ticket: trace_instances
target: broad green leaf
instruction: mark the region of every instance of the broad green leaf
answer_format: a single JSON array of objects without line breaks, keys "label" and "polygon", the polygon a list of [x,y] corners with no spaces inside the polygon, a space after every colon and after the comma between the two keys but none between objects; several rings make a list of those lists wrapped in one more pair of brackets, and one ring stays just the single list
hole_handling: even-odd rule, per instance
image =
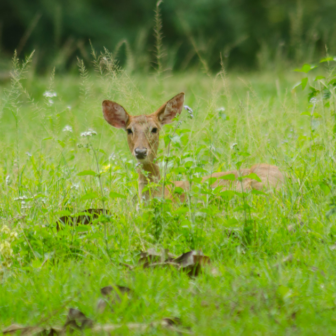
[{"label": "broad green leaf", "polygon": [[71,216],[71,212],[67,210],[64,210],[60,211],[56,213],[58,217],[69,216]]},{"label": "broad green leaf", "polygon": [[306,77],[302,79],[301,82],[302,90],[304,90],[308,82],[308,77]]},{"label": "broad green leaf", "polygon": [[174,193],[178,194],[182,194],[184,191],[184,189],[180,187],[176,187],[174,190]]},{"label": "broad green leaf", "polygon": [[42,265],[42,261],[39,259],[35,259],[31,262],[31,266],[34,268],[40,268]]},{"label": "broad green leaf", "polygon": [[311,116],[311,113],[309,111],[305,111],[300,114],[303,116]]},{"label": "broad green leaf", "polygon": [[336,78],[334,78],[330,80],[328,84],[331,85],[336,86]]},{"label": "broad green leaf", "polygon": [[200,177],[194,177],[194,175],[191,179],[192,182],[197,183],[201,183],[203,179]]},{"label": "broad green leaf", "polygon": [[336,60],[332,57],[327,57],[322,59],[321,58],[320,63],[332,61]]},{"label": "broad green leaf", "polygon": [[98,194],[95,192],[90,192],[86,194],[81,197],[81,200],[86,200],[95,199],[99,198]]},{"label": "broad green leaf", "polygon": [[292,88],[292,90],[294,90],[298,87],[302,85],[301,81],[299,82],[297,82]]},{"label": "broad green leaf", "polygon": [[83,171],[78,173],[77,176],[97,176],[97,173],[91,170],[85,170]]},{"label": "broad green leaf", "polygon": [[255,180],[259,182],[262,182],[258,175],[254,173],[251,173],[245,176],[242,176],[243,179],[247,179],[247,178]]},{"label": "broad green leaf", "polygon": [[235,195],[240,194],[235,191],[231,190],[226,190],[222,192],[221,191],[220,196],[224,198],[229,199],[233,198]]},{"label": "broad green leaf", "polygon": [[320,80],[325,79],[325,76],[315,76],[317,77],[313,80],[316,81]]},{"label": "broad green leaf", "polygon": [[312,70],[316,68],[316,66],[314,65],[308,64],[304,64],[301,69],[295,69],[296,72],[302,72],[307,73]]},{"label": "broad green leaf", "polygon": [[126,199],[126,196],[118,193],[116,192],[111,191],[109,194],[110,197],[113,198],[121,198]]},{"label": "broad green leaf", "polygon": [[89,231],[89,227],[88,226],[80,225],[78,226],[76,226],[75,229],[76,232],[85,232]]},{"label": "broad green leaf", "polygon": [[236,178],[234,174],[232,173],[230,174],[224,175],[218,178],[219,179],[225,180],[229,180],[233,181],[237,179]]},{"label": "broad green leaf", "polygon": [[63,141],[59,140],[56,141],[60,144],[60,145],[63,149],[65,147],[65,143]]},{"label": "broad green leaf", "polygon": [[308,101],[310,101],[313,97],[317,96],[320,92],[320,91],[311,86],[309,87],[310,91],[308,95]]}]

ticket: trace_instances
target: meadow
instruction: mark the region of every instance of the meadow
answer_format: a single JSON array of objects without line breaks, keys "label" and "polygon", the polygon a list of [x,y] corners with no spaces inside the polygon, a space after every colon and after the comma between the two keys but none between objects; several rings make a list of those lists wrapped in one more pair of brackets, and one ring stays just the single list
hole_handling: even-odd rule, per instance
[{"label": "meadow", "polygon": [[[39,77],[29,70],[29,64],[15,59],[12,81],[0,86],[1,107],[0,140],[0,202],[1,206],[0,243],[0,329],[15,323],[27,326],[43,326],[64,325],[69,308],[77,308],[98,325],[117,324],[123,326],[111,333],[126,335],[186,334],[201,335],[298,335],[335,334],[336,285],[335,170],[336,104],[334,60],[330,57],[315,68],[306,64],[297,72],[289,67],[283,71],[249,72],[208,74],[198,70],[182,73],[128,73],[107,58],[95,63],[96,71],[87,71],[83,62],[79,62],[78,73],[67,75],[51,72],[49,76]],[[112,128],[103,120],[101,100],[108,99],[118,102],[131,114],[149,114],[182,90],[186,95],[185,104],[193,110],[193,119],[185,110],[176,122],[163,128],[158,160],[163,171],[167,165],[166,180],[189,180],[193,186],[186,205],[158,199],[137,209],[137,182],[136,163],[128,149],[125,131]],[[262,162],[274,164],[287,174],[286,186],[280,190],[244,193],[214,189],[200,182],[202,176],[217,172],[246,167]],[[192,250],[202,251],[212,262],[196,277],[172,268],[143,268],[139,263],[140,253],[151,249],[161,252],[165,249],[177,256]],[[65,226],[58,232],[55,224],[59,217],[80,214],[86,209],[103,207],[110,212],[89,225]],[[127,286],[133,295],[120,295],[119,299],[107,302],[108,307],[102,312],[96,310],[97,300],[102,299],[101,288],[110,285]],[[164,318],[179,318],[173,328],[150,326],[146,330],[128,327],[129,323],[151,323]],[[82,330],[86,335],[94,332],[89,328]]]}]

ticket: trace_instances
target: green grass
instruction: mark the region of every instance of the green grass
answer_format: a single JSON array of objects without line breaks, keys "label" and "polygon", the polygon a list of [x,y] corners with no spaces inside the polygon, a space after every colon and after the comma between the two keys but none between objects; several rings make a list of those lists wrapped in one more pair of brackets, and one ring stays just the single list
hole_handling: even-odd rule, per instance
[{"label": "green grass", "polygon": [[[0,88],[0,94],[3,104],[0,128],[0,182],[1,226],[6,225],[19,236],[11,241],[8,233],[0,233],[1,244],[10,242],[13,254],[1,252],[0,329],[14,323],[26,324],[61,325],[66,321],[67,308],[76,307],[98,323],[148,323],[166,317],[180,317],[183,327],[197,335],[300,334],[305,335],[334,334],[336,289],[335,250],[335,219],[326,215],[332,208],[335,177],[334,88],[329,96],[310,104],[306,93],[299,89],[292,91],[293,86],[303,76],[290,72],[280,75],[265,73],[220,75],[211,77],[194,73],[158,77],[154,75],[129,75],[121,71],[110,71],[103,75],[88,73],[82,68],[82,77],[54,76],[50,79],[34,77],[29,71],[23,76],[17,71],[16,80]],[[137,193],[137,177],[134,161],[127,147],[124,131],[111,128],[103,119],[101,105],[103,98],[119,102],[131,114],[149,114],[180,91],[186,92],[186,104],[194,110],[194,119],[188,119],[186,111],[181,118],[181,124],[172,140],[167,179],[189,179],[194,185],[189,205],[164,203],[144,205],[138,213],[133,199]],[[260,161],[278,165],[289,177],[282,191],[259,194],[222,193],[199,184],[198,177],[214,172],[246,167]],[[196,278],[191,279],[177,270],[136,268],[131,271],[119,263],[137,264],[140,250],[167,248],[177,255],[192,249],[201,250],[212,259],[212,267]],[[102,223],[56,231],[55,222],[62,214],[74,214],[90,207],[102,207],[102,196],[111,215]],[[131,299],[125,299],[111,310],[98,314],[95,308],[102,287],[114,284],[128,286],[136,293]],[[162,132],[159,162],[163,160],[173,125]],[[103,195],[97,177],[77,175],[86,170],[101,171]],[[98,132],[94,138],[84,138],[79,135],[90,128]],[[160,329],[150,329],[146,334],[174,333]],[[57,92],[57,97],[47,98],[42,95],[47,91]],[[309,81],[317,88],[323,82],[314,82],[312,76]],[[72,126],[73,132],[62,131],[66,125]],[[142,334],[124,329],[121,334]],[[321,73],[331,76],[329,69],[320,69]],[[313,109],[312,117],[300,113]],[[27,196],[24,204],[15,198]]]}]

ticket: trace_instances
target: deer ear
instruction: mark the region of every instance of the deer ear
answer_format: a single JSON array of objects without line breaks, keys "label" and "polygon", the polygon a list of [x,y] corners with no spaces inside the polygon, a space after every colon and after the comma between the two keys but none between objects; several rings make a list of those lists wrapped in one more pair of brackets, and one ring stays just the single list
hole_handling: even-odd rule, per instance
[{"label": "deer ear", "polygon": [[126,125],[129,119],[129,115],[124,108],[120,105],[116,103],[109,100],[104,100],[102,103],[102,108],[104,117],[107,122],[111,125],[117,128],[126,128]]},{"label": "deer ear", "polygon": [[182,92],[177,95],[171,99],[166,103],[159,108],[159,109],[153,114],[157,116],[158,120],[162,125],[171,123],[175,117],[181,113],[183,108],[184,98],[184,93]]}]

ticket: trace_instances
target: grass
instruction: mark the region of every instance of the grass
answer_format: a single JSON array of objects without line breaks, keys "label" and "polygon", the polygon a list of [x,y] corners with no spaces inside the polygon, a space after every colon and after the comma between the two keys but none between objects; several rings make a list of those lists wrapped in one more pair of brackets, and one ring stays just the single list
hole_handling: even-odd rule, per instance
[{"label": "grass", "polygon": [[[76,307],[99,323],[146,323],[173,316],[181,318],[183,328],[197,335],[277,334],[314,335],[318,333],[334,334],[336,291],[335,272],[335,221],[333,215],[333,194],[335,179],[335,149],[334,119],[335,91],[331,90],[329,97],[308,102],[306,93],[291,88],[303,75],[291,72],[283,74],[261,73],[206,76],[199,73],[164,75],[130,75],[112,68],[103,75],[89,72],[81,65],[80,77],[55,75],[40,79],[16,64],[15,80],[0,88],[3,105],[0,128],[0,179],[1,227],[7,226],[0,235],[1,244],[10,244],[1,253],[0,327],[4,328],[12,323],[53,325],[65,323],[67,308]],[[141,206],[139,213],[133,200],[137,193],[137,177],[134,161],[127,147],[126,136],[122,130],[113,129],[104,121],[101,110],[101,101],[106,98],[119,102],[129,113],[140,114],[153,112],[167,100],[181,91],[186,92],[186,104],[194,110],[194,119],[188,119],[186,111],[181,118],[181,125],[170,139],[174,126],[165,126],[158,160],[162,163],[168,144],[171,140],[167,179],[189,179],[194,185],[188,205],[171,205],[169,201]],[[244,195],[213,190],[199,183],[199,177],[213,172],[249,166],[260,161],[278,165],[289,177],[284,190],[268,193]],[[132,272],[119,263],[137,265],[140,250],[167,248],[177,255],[192,249],[201,250],[211,258],[214,271],[207,269],[199,276],[191,279],[184,273],[173,270],[135,268]],[[67,227],[57,233],[55,221],[64,214],[75,214],[89,207],[102,207],[102,198],[111,215],[89,226]],[[102,287],[114,284],[128,286],[137,294],[131,299],[123,298],[122,302],[100,314],[94,309]],[[98,133],[92,137],[80,137],[90,127]],[[154,328],[146,334],[175,333]],[[309,81],[317,88],[324,80],[314,82],[314,76],[309,74]],[[44,97],[45,92],[57,92],[57,97]],[[100,173],[103,192],[95,175],[98,169]],[[123,329],[122,335],[142,333]],[[331,75],[330,69],[321,68],[319,72]],[[62,131],[66,125],[72,126],[72,132]]]}]

